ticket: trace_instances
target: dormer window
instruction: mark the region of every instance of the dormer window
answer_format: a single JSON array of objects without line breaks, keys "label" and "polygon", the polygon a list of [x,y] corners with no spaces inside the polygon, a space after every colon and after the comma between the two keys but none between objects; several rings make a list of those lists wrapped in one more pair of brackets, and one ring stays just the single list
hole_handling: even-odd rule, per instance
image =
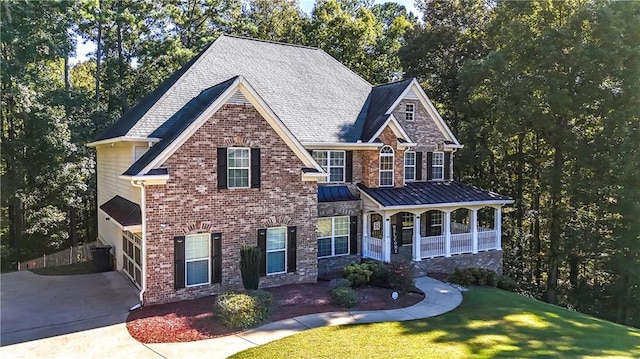
[{"label": "dormer window", "polygon": [[405,119],[408,121],[413,121],[414,119],[414,113],[415,107],[414,109],[414,104],[406,104],[405,107]]},{"label": "dormer window", "polygon": [[148,146],[134,146],[134,154],[133,163],[134,163],[146,153],[149,148]]},{"label": "dormer window", "polygon": [[379,165],[380,163],[379,172],[379,187],[394,186],[394,150],[389,146],[384,146],[380,152]]},{"label": "dormer window", "polygon": [[431,171],[432,177],[431,175],[431,179],[438,180],[443,180],[444,178],[444,152],[433,152]]}]

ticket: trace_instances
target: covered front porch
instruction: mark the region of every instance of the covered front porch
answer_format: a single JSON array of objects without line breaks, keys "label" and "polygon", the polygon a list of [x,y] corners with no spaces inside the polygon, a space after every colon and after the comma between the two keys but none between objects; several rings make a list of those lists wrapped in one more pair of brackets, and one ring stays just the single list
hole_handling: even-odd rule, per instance
[{"label": "covered front porch", "polygon": [[411,183],[401,188],[381,188],[369,189],[361,185],[360,189],[363,194],[363,236],[362,257],[388,262],[395,256],[404,256],[416,261],[439,257],[448,257],[465,253],[474,254],[485,251],[501,250],[501,234],[502,206],[513,202],[509,198],[457,182],[431,182]]}]

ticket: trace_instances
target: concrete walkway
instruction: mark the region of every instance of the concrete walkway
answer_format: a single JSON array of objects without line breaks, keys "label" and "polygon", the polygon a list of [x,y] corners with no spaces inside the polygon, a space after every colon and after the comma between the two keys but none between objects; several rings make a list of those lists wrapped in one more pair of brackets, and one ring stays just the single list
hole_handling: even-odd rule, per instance
[{"label": "concrete walkway", "polygon": [[234,335],[212,339],[186,343],[144,344],[137,342],[129,336],[124,323],[103,328],[9,346],[0,348],[0,357],[22,358],[33,357],[60,358],[119,356],[134,356],[139,359],[148,358],[189,358],[205,356],[216,358],[224,358],[247,349],[286,337],[306,330],[323,326],[410,320],[426,318],[446,313],[456,308],[462,301],[462,294],[452,287],[429,277],[416,278],[416,286],[426,293],[425,299],[410,307],[390,310],[372,311],[351,311],[310,314],[267,324],[257,328]]}]

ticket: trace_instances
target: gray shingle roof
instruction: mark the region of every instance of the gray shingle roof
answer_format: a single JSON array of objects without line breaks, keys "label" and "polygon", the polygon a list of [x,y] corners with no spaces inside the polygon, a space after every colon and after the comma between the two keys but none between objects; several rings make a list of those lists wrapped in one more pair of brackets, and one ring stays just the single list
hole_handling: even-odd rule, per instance
[{"label": "gray shingle roof", "polygon": [[511,202],[511,198],[496,193],[483,190],[473,186],[456,181],[432,181],[428,182],[412,182],[401,188],[370,188],[358,183],[358,188],[372,198],[377,202],[386,207],[399,206],[411,206],[432,205],[452,203],[483,202],[490,202],[494,201],[498,203]]},{"label": "gray shingle roof", "polygon": [[372,89],[367,99],[366,103],[360,116],[364,116],[361,140],[368,142],[371,138],[384,123],[388,117],[385,113],[393,104],[397,99],[411,83],[414,79],[410,78],[405,80],[377,86]]},{"label": "gray shingle roof", "polygon": [[[137,175],[163,151],[190,125],[225,91],[230,87],[237,78],[236,76],[207,89],[201,92],[187,103],[181,109],[160,125],[149,136],[154,137],[161,138],[161,141],[157,143],[151,148],[125,171],[124,175],[134,176]],[[162,173],[154,172],[154,174],[164,174]]]},{"label": "gray shingle roof", "polygon": [[326,53],[319,49],[227,36],[221,36],[185,71],[183,75],[127,132],[127,136],[144,137],[150,136],[162,123],[203,90],[237,75],[243,75],[300,142],[353,142],[360,139],[361,130],[354,128],[354,124],[372,88],[370,84]]}]

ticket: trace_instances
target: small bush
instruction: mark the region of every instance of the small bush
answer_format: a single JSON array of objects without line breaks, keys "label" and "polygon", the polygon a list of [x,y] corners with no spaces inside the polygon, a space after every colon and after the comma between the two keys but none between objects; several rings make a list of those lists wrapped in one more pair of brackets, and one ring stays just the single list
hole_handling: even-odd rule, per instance
[{"label": "small bush", "polygon": [[374,286],[386,288],[390,288],[391,286],[389,279],[390,273],[388,266],[383,263],[377,262],[366,262],[370,271],[372,272],[370,279],[370,284]]},{"label": "small bush", "polygon": [[498,283],[498,279],[497,274],[493,271],[486,269],[474,267],[473,268],[457,269],[449,276],[448,280],[449,282],[465,286],[472,285],[488,286],[495,287]]},{"label": "small bush", "polygon": [[357,292],[351,288],[345,287],[339,287],[335,288],[331,291],[331,295],[334,303],[335,304],[342,307],[349,308],[353,307],[359,304],[359,298]]},{"label": "small bush", "polygon": [[361,287],[369,283],[371,277],[373,273],[369,268],[368,263],[357,264],[359,263],[353,263],[344,268],[344,277],[351,282],[353,287]]},{"label": "small bush", "polygon": [[229,292],[219,295],[216,300],[216,312],[219,319],[224,325],[231,328],[244,329],[257,325],[266,319],[270,313],[272,298],[268,292],[257,290],[246,294]]},{"label": "small bush", "polygon": [[330,281],[329,286],[332,289],[343,287],[349,287],[353,284],[350,281],[344,278],[335,278]]},{"label": "small bush", "polygon": [[517,282],[511,278],[505,275],[502,275],[497,277],[497,287],[504,290],[511,291],[518,291],[520,288]]},{"label": "small bush", "polygon": [[415,284],[414,275],[414,266],[411,262],[404,260],[397,260],[399,261],[394,261],[388,264],[388,278],[391,288],[395,289],[402,293],[405,293],[409,291],[413,288]]},{"label": "small bush", "polygon": [[259,286],[261,251],[260,247],[245,245],[241,246],[240,255],[240,266],[243,285],[246,290],[257,290]]}]

